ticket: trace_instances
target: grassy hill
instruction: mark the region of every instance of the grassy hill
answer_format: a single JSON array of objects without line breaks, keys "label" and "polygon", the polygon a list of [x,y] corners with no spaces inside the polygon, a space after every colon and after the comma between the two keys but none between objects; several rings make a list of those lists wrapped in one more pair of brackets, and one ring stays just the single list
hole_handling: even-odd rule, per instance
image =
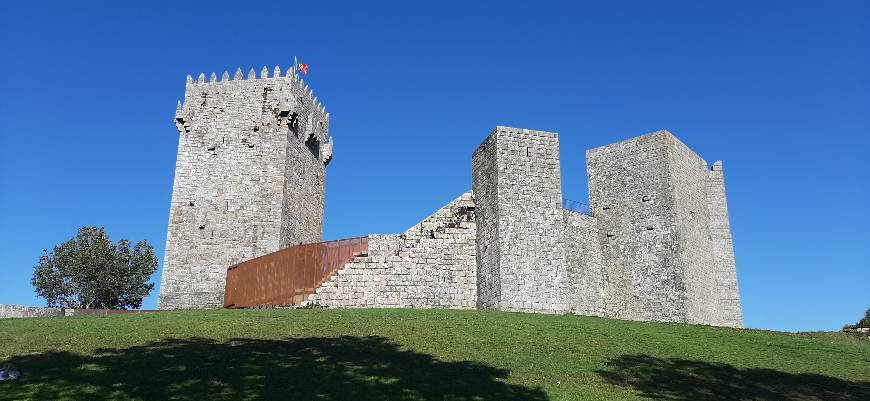
[{"label": "grassy hill", "polygon": [[870,342],[838,333],[797,334],[681,325],[621,321],[587,317],[538,315],[474,311],[422,310],[216,310],[102,317],[17,319],[0,320],[0,363],[10,360],[21,366],[25,377],[20,383],[0,382],[0,400],[46,399],[93,400],[256,400],[655,400],[870,400]]}]

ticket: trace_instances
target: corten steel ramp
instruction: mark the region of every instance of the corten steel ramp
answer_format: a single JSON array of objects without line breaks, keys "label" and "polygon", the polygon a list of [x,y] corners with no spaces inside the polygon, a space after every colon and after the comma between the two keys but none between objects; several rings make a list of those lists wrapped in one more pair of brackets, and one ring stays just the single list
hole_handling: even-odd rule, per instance
[{"label": "corten steel ramp", "polygon": [[358,256],[368,254],[368,237],[359,237],[340,240],[294,246],[234,265],[227,270],[224,304],[225,308],[242,308],[266,306],[296,305],[304,301],[312,294],[338,270]]}]

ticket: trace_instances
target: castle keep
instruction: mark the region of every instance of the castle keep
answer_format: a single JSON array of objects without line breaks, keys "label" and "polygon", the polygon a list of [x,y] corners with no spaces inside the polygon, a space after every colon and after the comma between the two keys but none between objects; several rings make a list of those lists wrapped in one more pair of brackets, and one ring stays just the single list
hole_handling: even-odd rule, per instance
[{"label": "castle keep", "polygon": [[215,73],[207,80],[204,73],[195,81],[188,75],[183,104],[176,110],[175,123],[179,133],[179,142],[162,279],[158,307],[162,309],[222,307],[226,269],[232,264],[293,245],[321,241],[326,168],[331,158],[332,141],[328,136],[329,116],[308,87],[292,71],[283,76],[277,66],[271,77],[264,66],[258,79],[252,69],[246,77],[238,69],[232,79],[226,71],[219,82]]},{"label": "castle keep", "polygon": [[[401,234],[368,235],[368,252],[347,263],[311,294],[304,304],[331,307],[473,308],[542,313],[569,313],[626,319],[678,322],[738,327],[743,326],[721,162],[709,165],[668,131],[661,131],[586,151],[589,186],[589,213],[563,209],[558,137],[556,133],[497,126],[471,155],[472,189]],[[278,69],[270,79],[265,68],[259,79],[251,72],[247,80],[237,71],[235,80],[188,80],[184,104],[175,115],[180,139],[159,308],[215,307],[221,305],[227,266],[289,246],[320,241],[323,210],[325,167],[331,157],[332,143],[328,136],[328,115],[293,71],[282,77]]]}]

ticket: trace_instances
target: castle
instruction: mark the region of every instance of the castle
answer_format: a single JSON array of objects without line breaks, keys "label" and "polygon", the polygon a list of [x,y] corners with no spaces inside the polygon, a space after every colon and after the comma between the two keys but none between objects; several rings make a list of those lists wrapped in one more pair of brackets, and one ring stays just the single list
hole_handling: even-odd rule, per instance
[{"label": "castle", "polygon": [[[589,184],[589,213],[563,208],[558,137],[556,133],[497,126],[471,156],[472,189],[402,234],[368,236],[368,254],[353,259],[308,297],[305,304],[332,307],[472,308],[541,313],[568,313],[618,318],[742,327],[742,319],[721,163],[708,164],[669,132],[661,131],[586,151]],[[252,69],[246,79],[238,69],[234,77],[188,79],[183,103],[175,114],[180,137],[159,304],[160,309],[221,307],[227,266],[294,245],[321,241],[326,166],[332,157],[332,139],[328,136],[329,114],[292,69],[283,75],[277,66],[271,77],[265,67],[258,78]]]}]

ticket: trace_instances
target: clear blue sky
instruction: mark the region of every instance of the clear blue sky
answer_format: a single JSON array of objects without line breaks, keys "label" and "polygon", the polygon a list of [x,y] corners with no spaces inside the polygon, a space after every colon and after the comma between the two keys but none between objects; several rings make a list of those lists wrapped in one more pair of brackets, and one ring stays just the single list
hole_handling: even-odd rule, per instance
[{"label": "clear blue sky", "polygon": [[[39,304],[29,281],[41,250],[71,238],[80,225],[105,226],[114,239],[149,240],[163,257],[178,134],[171,121],[187,75],[289,65],[296,54],[312,65],[308,81],[330,112],[336,154],[328,170],[325,239],[400,232],[470,188],[470,154],[496,124],[560,132],[564,196],[578,200],[587,199],[583,150],[660,129],[669,129],[708,161],[724,160],[741,295],[747,327],[783,330],[828,330],[857,320],[870,303],[870,53],[870,9],[866,2],[648,2],[494,2],[486,4],[435,2],[414,6],[401,2],[362,5],[320,1],[203,3],[171,2],[0,2],[0,236],[0,303]],[[155,308],[156,290],[143,306]]]}]

